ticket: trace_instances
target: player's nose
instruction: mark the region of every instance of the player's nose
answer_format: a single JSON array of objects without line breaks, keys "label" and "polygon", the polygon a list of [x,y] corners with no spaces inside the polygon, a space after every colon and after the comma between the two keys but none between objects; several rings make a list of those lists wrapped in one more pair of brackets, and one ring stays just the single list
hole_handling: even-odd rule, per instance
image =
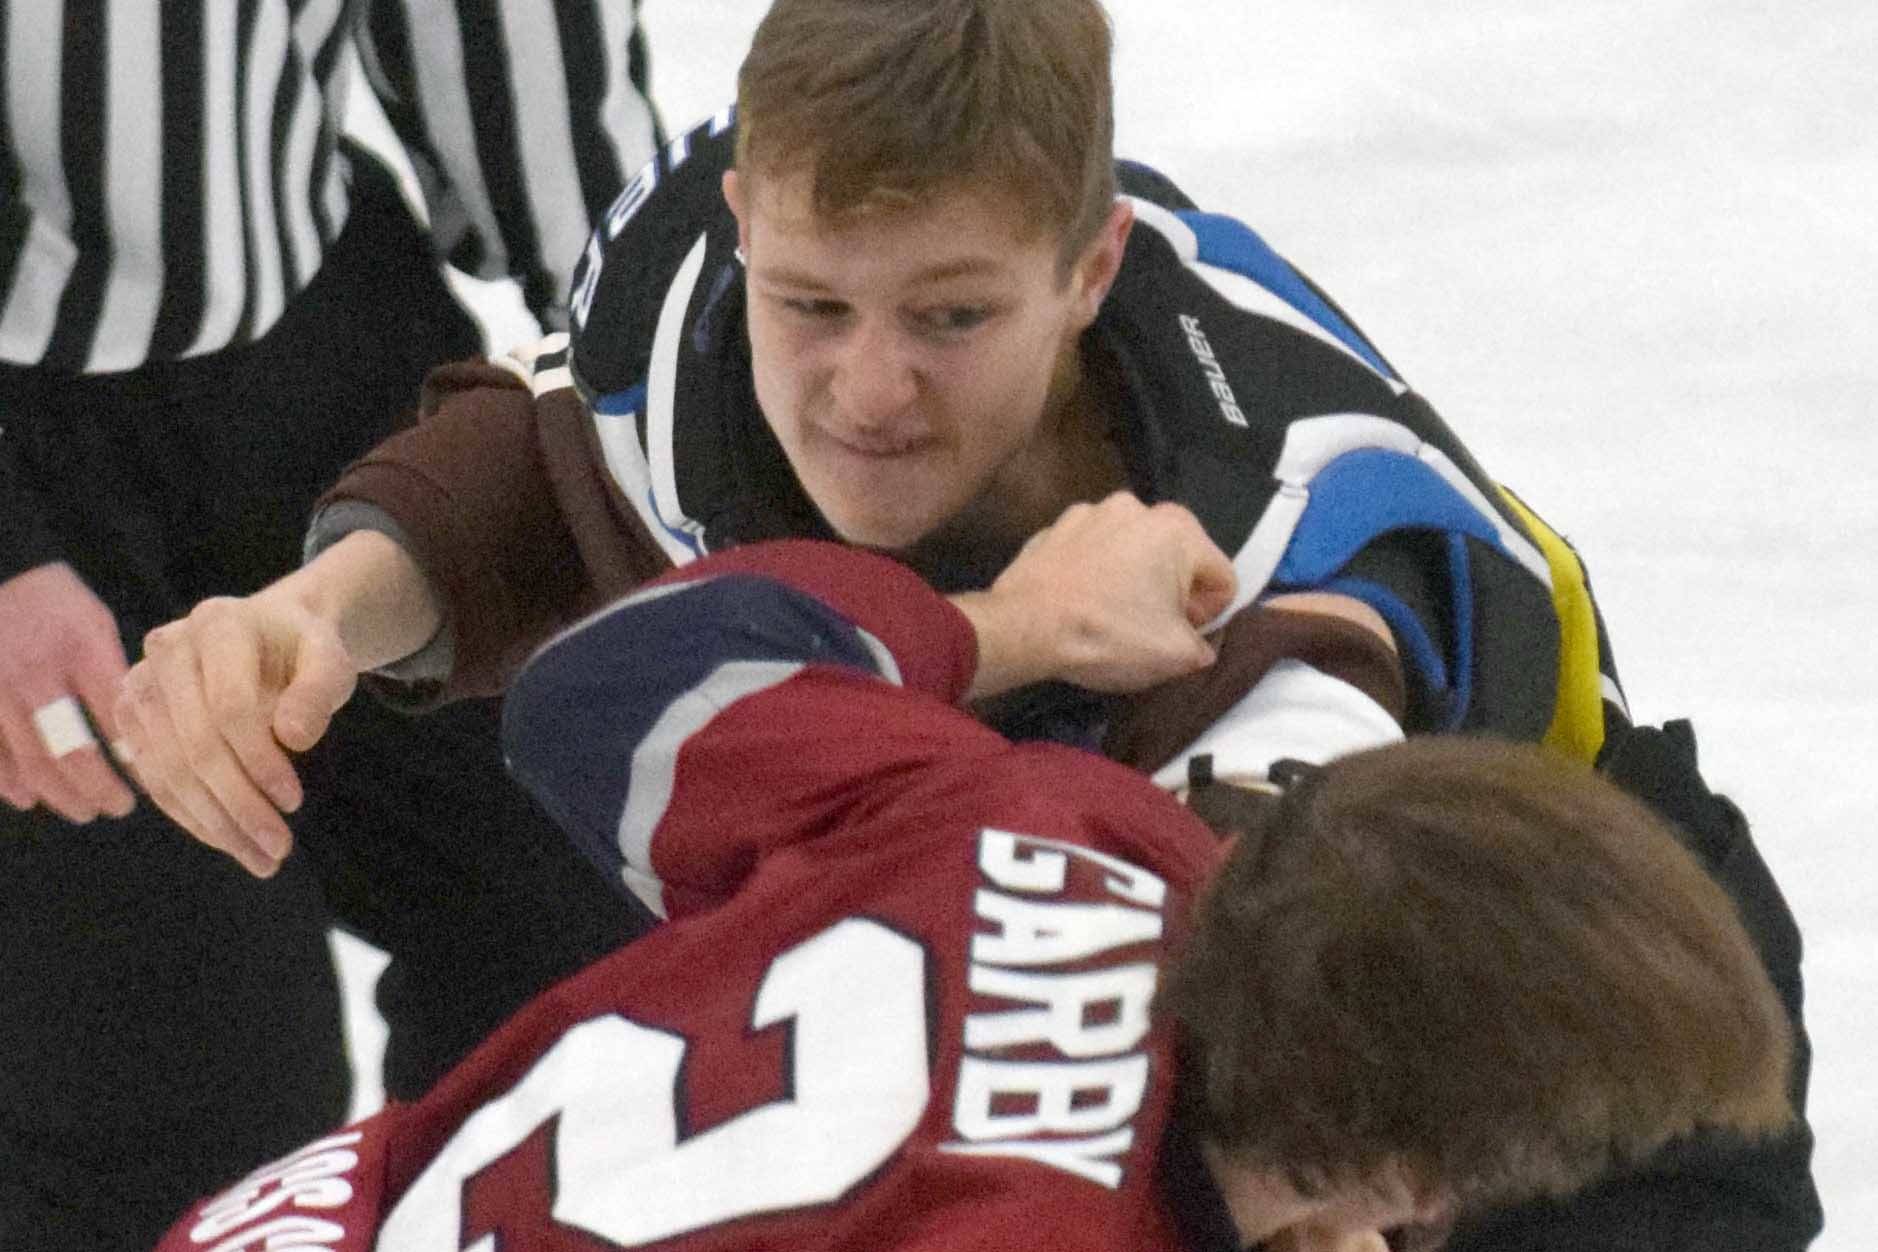
[{"label": "player's nose", "polygon": [[919,391],[918,371],[901,336],[890,326],[862,324],[856,327],[841,346],[834,363],[831,387],[833,398],[843,418],[857,430],[887,434],[912,407]]}]

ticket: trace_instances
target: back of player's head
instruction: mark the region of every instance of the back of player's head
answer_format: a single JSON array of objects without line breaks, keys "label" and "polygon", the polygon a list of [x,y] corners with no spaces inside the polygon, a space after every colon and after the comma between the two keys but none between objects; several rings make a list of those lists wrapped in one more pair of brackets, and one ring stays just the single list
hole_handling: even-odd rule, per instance
[{"label": "back of player's head", "polygon": [[759,26],[739,75],[737,168],[746,174],[806,176],[813,210],[826,218],[914,204],[961,187],[996,190],[1022,210],[1024,225],[1060,237],[1065,270],[1107,219],[1115,197],[1110,27],[1098,0],[777,0]]},{"label": "back of player's head", "polygon": [[1198,1133],[1250,1168],[1279,1171],[1306,1195],[1392,1169],[1475,1204],[1563,1194],[1700,1126],[1753,1136],[1787,1124],[1791,1028],[1731,901],[1670,829],[1648,809],[1584,768],[1529,748],[1477,739],[1426,738],[1344,759],[1302,783],[1251,823],[1199,907],[1193,938],[1163,993],[1185,1036],[1184,1109]]}]

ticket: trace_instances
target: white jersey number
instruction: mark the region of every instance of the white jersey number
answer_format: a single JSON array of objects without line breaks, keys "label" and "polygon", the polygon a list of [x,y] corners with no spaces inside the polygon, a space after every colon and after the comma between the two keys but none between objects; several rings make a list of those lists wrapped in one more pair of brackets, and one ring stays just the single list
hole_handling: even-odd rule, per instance
[{"label": "white jersey number", "polygon": [[[674,1098],[687,1040],[614,1014],[592,1018],[567,1031],[516,1086],[472,1115],[408,1191],[381,1227],[378,1247],[416,1252],[461,1252],[465,1184],[559,1115],[553,1143],[556,1190],[553,1219],[629,1248],[750,1215],[834,1200],[884,1162],[911,1133],[924,1113],[929,1094],[924,953],[918,944],[874,922],[848,918],[783,954],[770,964],[754,1002],[754,1029],[794,1018],[793,1096],[760,1106],[680,1143]],[[472,1252],[493,1246],[493,1236],[479,1241]]]}]

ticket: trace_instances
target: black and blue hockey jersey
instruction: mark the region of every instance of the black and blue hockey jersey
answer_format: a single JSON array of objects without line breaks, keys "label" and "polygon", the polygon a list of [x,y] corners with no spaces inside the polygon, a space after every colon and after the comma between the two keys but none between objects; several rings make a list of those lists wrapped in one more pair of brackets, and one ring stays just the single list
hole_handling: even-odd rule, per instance
[{"label": "black and blue hockey jersey", "polygon": [[[1152,168],[1124,161],[1117,172],[1137,216],[1120,275],[1088,335],[1121,389],[1117,442],[1135,493],[1188,506],[1237,566],[1240,606],[1272,592],[1326,588],[1366,601],[1388,621],[1409,672],[1413,728],[1476,730],[1554,742],[1586,758],[1596,753],[1608,717],[1623,717],[1621,696],[1577,559],[1549,528],[1491,480],[1435,411],[1328,297],[1237,219],[1200,209]],[[542,359],[535,387],[577,384],[591,410],[608,468],[652,536],[675,564],[735,543],[790,535],[829,536],[761,416],[752,387],[736,226],[719,190],[735,141],[729,111],[676,141],[633,180],[600,224],[576,273],[570,355]]]}]

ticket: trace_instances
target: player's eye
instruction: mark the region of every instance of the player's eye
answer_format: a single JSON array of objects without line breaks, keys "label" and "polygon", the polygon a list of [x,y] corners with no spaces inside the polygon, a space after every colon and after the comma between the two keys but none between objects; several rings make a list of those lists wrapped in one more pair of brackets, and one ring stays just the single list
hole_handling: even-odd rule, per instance
[{"label": "player's eye", "polygon": [[778,297],[778,301],[784,309],[792,314],[809,320],[824,321],[836,319],[847,314],[848,306],[839,300],[801,297]]},{"label": "player's eye", "polygon": [[987,305],[945,305],[916,311],[911,319],[922,333],[942,337],[963,335],[977,328],[990,319],[994,311]]}]

